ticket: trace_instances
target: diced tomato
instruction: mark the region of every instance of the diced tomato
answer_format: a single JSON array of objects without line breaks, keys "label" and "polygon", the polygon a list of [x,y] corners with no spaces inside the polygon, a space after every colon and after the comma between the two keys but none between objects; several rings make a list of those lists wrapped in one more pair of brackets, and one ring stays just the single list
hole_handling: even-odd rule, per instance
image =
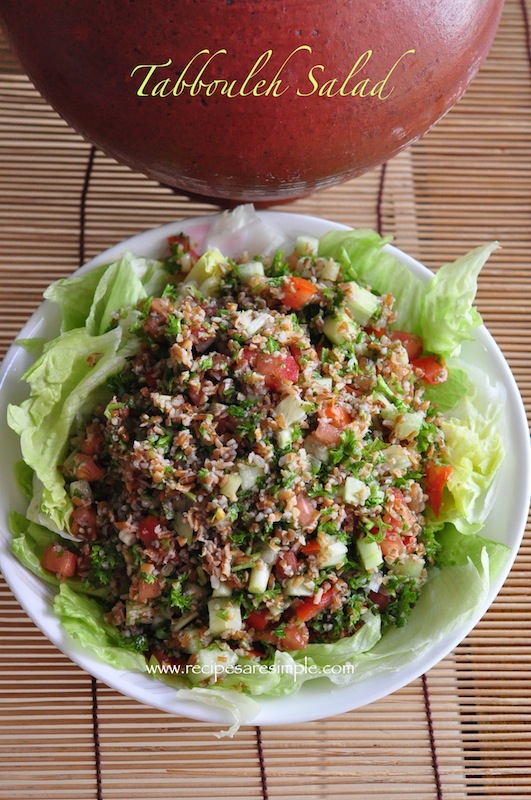
[{"label": "diced tomato", "polygon": [[258,353],[254,361],[254,367],[256,371],[265,377],[265,385],[272,390],[281,391],[284,380],[295,384],[299,377],[299,368],[295,359],[290,355]]},{"label": "diced tomato", "polygon": [[281,298],[283,305],[292,310],[298,310],[302,308],[316,296],[317,290],[315,284],[308,280],[298,276],[290,276],[285,285]]},{"label": "diced tomato", "polygon": [[303,601],[296,609],[296,616],[299,621],[306,622],[319,614],[332,603],[335,589],[331,588],[322,593],[320,600],[316,603],[313,598]]},{"label": "diced tomato", "polygon": [[413,367],[422,373],[422,379],[427,383],[431,385],[436,385],[445,382],[448,378],[448,371],[444,363],[440,362],[433,356],[425,356],[411,361]]},{"label": "diced tomato", "polygon": [[264,631],[270,625],[271,621],[266,611],[253,610],[249,615],[246,620],[247,626],[255,629],[255,631]]},{"label": "diced tomato", "polygon": [[95,422],[87,426],[85,433],[85,437],[81,444],[81,449],[84,454],[92,456],[96,455],[101,452],[104,442],[104,438],[103,433],[98,423]]},{"label": "diced tomato", "polygon": [[76,507],[72,512],[70,523],[70,530],[72,535],[87,539],[91,539],[95,537],[97,532],[97,512],[93,505],[81,505]]},{"label": "diced tomato", "polygon": [[317,539],[314,539],[304,545],[300,548],[302,553],[305,555],[316,555],[320,552],[321,548],[319,543]]},{"label": "diced tomato", "polygon": [[436,517],[439,516],[442,500],[443,490],[451,475],[453,468],[449,465],[439,465],[432,461],[428,461],[426,468],[427,490],[429,501]]},{"label": "diced tomato", "polygon": [[393,341],[401,341],[407,352],[410,361],[416,360],[421,356],[423,349],[423,342],[420,336],[403,331],[391,331],[388,337]]},{"label": "diced tomato", "polygon": [[162,592],[162,585],[157,581],[151,582],[141,581],[138,583],[137,590],[137,599],[139,603],[146,603],[148,600],[156,598],[160,596]]},{"label": "diced tomato", "polygon": [[292,577],[298,573],[299,567],[299,562],[296,554],[292,550],[281,552],[274,569],[275,575],[280,582],[287,578]]},{"label": "diced tomato", "polygon": [[299,494],[296,501],[296,505],[299,511],[299,515],[298,522],[303,529],[307,529],[313,527],[319,515],[319,512],[308,497],[304,494]]},{"label": "diced tomato", "polygon": [[398,558],[406,553],[406,546],[402,538],[398,532],[394,530],[388,530],[384,539],[379,543],[382,554],[385,558],[389,558],[392,560],[397,560]]},{"label": "diced tomato", "polygon": [[338,428],[341,429],[352,421],[349,413],[345,408],[334,401],[333,403],[324,407],[319,413],[319,419],[323,419],[323,421],[328,422]]},{"label": "diced tomato", "polygon": [[327,446],[336,446],[340,443],[342,431],[337,426],[325,421],[320,421],[316,429],[312,435],[319,442]]},{"label": "diced tomato", "polygon": [[182,252],[186,253],[188,252],[196,259],[200,256],[191,246],[191,242],[190,237],[182,233],[177,235],[169,236],[167,240],[170,247],[173,245],[178,245],[182,248]]},{"label": "diced tomato", "polygon": [[92,457],[83,453],[79,453],[74,456],[74,474],[77,480],[97,481],[102,479],[105,473],[104,469],[94,461]]},{"label": "diced tomato", "polygon": [[370,591],[368,596],[371,601],[377,606],[380,612],[383,612],[388,605],[391,599],[390,595],[384,593],[380,591],[376,592],[374,591]]},{"label": "diced tomato", "polygon": [[277,646],[284,651],[301,650],[306,648],[309,642],[309,632],[307,626],[303,623],[297,623],[291,622],[286,624],[284,629],[283,636],[278,638]]},{"label": "diced tomato", "polygon": [[45,547],[40,563],[42,567],[46,570],[55,574],[60,581],[75,576],[77,565],[77,558],[76,554],[59,544],[50,544]]},{"label": "diced tomato", "polygon": [[409,507],[402,492],[398,489],[391,489],[386,512],[383,516],[383,522],[389,529],[402,535],[407,535],[412,529],[416,522],[415,516]]},{"label": "diced tomato", "polygon": [[156,531],[157,527],[160,527],[161,521],[158,517],[150,515],[146,517],[139,523],[137,535],[144,545],[146,547],[151,547],[153,543],[158,537]]}]

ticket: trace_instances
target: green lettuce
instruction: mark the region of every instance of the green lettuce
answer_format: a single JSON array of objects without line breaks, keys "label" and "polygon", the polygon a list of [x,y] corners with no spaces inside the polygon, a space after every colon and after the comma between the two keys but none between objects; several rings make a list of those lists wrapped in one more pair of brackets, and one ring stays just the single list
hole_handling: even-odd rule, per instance
[{"label": "green lettuce", "polygon": [[122,309],[129,307],[134,308],[139,301],[151,295],[161,294],[167,282],[168,275],[161,262],[136,256],[128,251],[116,262],[98,267],[75,277],[60,280],[50,285],[44,294],[45,298],[59,305],[62,316],[61,332],[85,328],[90,335],[98,335],[107,331],[115,314]]},{"label": "green lettuce", "polygon": [[320,256],[336,259],[342,266],[342,275],[345,280],[356,280],[369,286],[380,293],[390,293],[394,296],[397,316],[395,327],[421,336],[426,351],[446,357],[457,355],[463,342],[472,338],[471,331],[481,324],[481,317],[473,305],[477,288],[478,274],[490,255],[498,246],[497,242],[490,243],[475,249],[451,263],[443,265],[432,279],[426,282],[415,275],[391,254],[382,250],[390,239],[381,237],[373,231],[359,229],[352,231],[332,231],[321,238],[318,252]]},{"label": "green lettuce", "polygon": [[70,638],[106,663],[118,669],[127,670],[145,671],[145,657],[128,646],[116,627],[106,622],[104,618],[104,607],[99,601],[75,591],[71,584],[62,582],[54,603],[54,610]]},{"label": "green lettuce", "polygon": [[129,331],[138,314],[133,308],[151,292],[161,294],[169,276],[160,262],[137,257],[127,252],[122,258],[113,263],[51,285],[45,294],[48,299],[60,305],[63,322],[60,336],[46,344],[41,355],[23,377],[30,387],[30,397],[19,406],[10,405],[8,409],[8,425],[20,435],[23,460],[33,471],[33,497],[28,510],[28,518],[59,533],[68,531],[72,503],[58,468],[65,454],[69,437],[76,418],[107,398],[106,384],[109,377],[121,371],[138,347],[138,339]]},{"label": "green lettuce", "polygon": [[8,424],[20,437],[22,455],[25,463],[34,470],[34,495],[28,514],[30,518],[58,532],[67,531],[72,504],[58,466],[62,461],[76,416],[92,408],[110,376],[122,370],[127,358],[133,354],[137,346],[136,342],[124,336],[124,330],[119,326],[99,336],[91,336],[83,328],[68,331],[47,345],[42,355],[24,375],[24,379],[30,386],[30,397],[18,406],[11,404],[8,408]]}]

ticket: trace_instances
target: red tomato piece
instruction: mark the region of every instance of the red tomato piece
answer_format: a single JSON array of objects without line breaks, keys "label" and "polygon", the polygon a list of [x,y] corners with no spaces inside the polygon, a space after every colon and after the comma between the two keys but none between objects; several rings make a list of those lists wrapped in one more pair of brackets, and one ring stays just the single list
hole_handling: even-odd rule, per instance
[{"label": "red tomato piece", "polygon": [[291,622],[286,624],[284,629],[283,636],[278,638],[277,645],[281,650],[286,651],[298,650],[305,649],[309,642],[309,632],[307,626],[303,623],[297,623]]},{"label": "red tomato piece", "polygon": [[174,236],[169,236],[167,240],[170,247],[173,245],[180,245],[182,252],[186,253],[189,252],[193,257],[197,259],[199,255],[191,246],[191,241],[189,236],[182,233]]},{"label": "red tomato piece", "polygon": [[391,331],[388,337],[393,341],[401,341],[407,352],[410,361],[416,360],[421,356],[423,349],[423,342],[420,336],[403,331]]},{"label": "red tomato piece", "polygon": [[75,575],[77,567],[77,558],[76,554],[66,549],[61,544],[48,544],[45,548],[40,562],[43,569],[54,573],[59,580],[64,580]]},{"label": "red tomato piece", "polygon": [[328,405],[319,412],[319,419],[324,418],[323,421],[328,422],[338,428],[341,429],[352,421],[349,413],[345,408],[334,401],[331,405]]},{"label": "red tomato piece", "polygon": [[93,505],[81,505],[73,509],[70,522],[70,530],[73,535],[81,538],[88,539],[94,538],[97,532],[97,513]]},{"label": "red tomato piece", "polygon": [[158,527],[160,532],[161,520],[155,516],[150,515],[141,520],[138,527],[137,535],[145,547],[151,547],[153,543],[158,537],[156,530]]},{"label": "red tomato piece", "polygon": [[335,589],[331,588],[322,593],[320,600],[316,603],[313,598],[303,601],[296,609],[296,617],[301,622],[306,622],[319,614],[332,603]]},{"label": "red tomato piece", "polygon": [[436,385],[445,382],[448,378],[448,371],[445,365],[437,360],[434,356],[425,356],[411,361],[413,367],[422,373],[422,379],[427,383],[431,385]]},{"label": "red tomato piece", "polygon": [[392,560],[396,560],[406,553],[406,545],[397,531],[393,530],[388,530],[384,539],[379,544],[383,556]]},{"label": "red tomato piece", "polygon": [[141,581],[138,583],[137,590],[137,599],[139,603],[146,603],[148,600],[156,598],[162,594],[162,585],[157,581],[151,582]]},{"label": "red tomato piece", "polygon": [[301,527],[305,529],[313,527],[316,520],[319,515],[318,511],[309,498],[304,494],[297,495],[296,505],[299,511],[299,516],[298,520]]},{"label": "red tomato piece", "polygon": [[439,515],[442,502],[443,490],[451,475],[453,468],[449,465],[440,465],[430,460],[426,466],[427,491],[430,504],[437,518]]},{"label": "red tomato piece", "polygon": [[298,276],[290,276],[284,287],[281,298],[283,305],[292,310],[298,310],[302,308],[316,296],[317,290],[315,284],[308,280]]},{"label": "red tomato piece", "polygon": [[299,562],[295,552],[291,551],[282,551],[275,565],[275,575],[279,581],[282,581],[297,574],[299,569]]},{"label": "red tomato piece", "polygon": [[317,555],[320,551],[321,547],[317,539],[314,539],[304,545],[300,548],[302,553],[305,555]]},{"label": "red tomato piece", "polygon": [[81,445],[81,449],[84,454],[92,456],[96,455],[101,452],[104,442],[104,437],[99,424],[96,422],[87,426],[85,433],[85,437]]},{"label": "red tomato piece", "polygon": [[266,386],[273,390],[280,391],[283,385],[283,381],[287,381],[293,383],[297,382],[299,375],[299,368],[295,359],[290,355],[281,355],[262,353],[258,353],[253,364],[257,372],[264,376]]},{"label": "red tomato piece", "polygon": [[97,481],[102,479],[105,473],[104,469],[94,461],[94,460],[91,456],[79,453],[74,456],[74,474],[77,480]]},{"label": "red tomato piece", "polygon": [[327,446],[336,446],[340,443],[342,431],[337,426],[325,421],[320,421],[316,429],[313,433],[313,437],[319,442]]},{"label": "red tomato piece", "polygon": [[415,517],[408,505],[402,492],[398,489],[392,489],[390,493],[390,501],[387,505],[387,510],[383,517],[383,522],[389,529],[402,535],[409,535],[416,521]]},{"label": "red tomato piece", "polygon": [[266,611],[253,610],[249,615],[246,620],[247,626],[255,629],[255,631],[263,631],[267,628],[271,621]]},{"label": "red tomato piece", "polygon": [[390,595],[388,595],[380,591],[376,592],[374,591],[370,591],[368,596],[371,601],[377,606],[382,613],[388,605],[391,599]]}]

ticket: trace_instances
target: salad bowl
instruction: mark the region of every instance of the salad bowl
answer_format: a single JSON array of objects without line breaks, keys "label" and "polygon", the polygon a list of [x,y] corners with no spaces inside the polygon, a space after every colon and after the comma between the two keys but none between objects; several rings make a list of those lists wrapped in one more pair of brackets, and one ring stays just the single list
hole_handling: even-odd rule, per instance
[{"label": "salad bowl", "polygon": [[[212,688],[177,689],[137,669],[128,668],[126,663],[106,664],[105,654],[95,646],[92,650],[66,632],[53,608],[56,589],[47,585],[17,560],[12,549],[12,513],[26,513],[27,503],[15,476],[20,458],[20,441],[12,430],[6,431],[2,481],[0,487],[0,567],[16,598],[45,636],[85,671],[121,693],[160,710],[218,724],[232,723],[230,730],[249,723],[264,725],[297,723],[342,713],[375,701],[407,685],[448,655],[471,631],[491,605],[502,586],[516,557],[527,519],[531,481],[531,465],[527,422],[516,382],[498,346],[483,325],[474,324],[471,334],[459,345],[459,370],[466,371],[474,399],[463,406],[483,420],[480,424],[497,428],[500,456],[496,474],[469,513],[479,522],[474,532],[466,531],[455,549],[454,560],[441,566],[426,584],[406,626],[388,631],[367,657],[355,661],[350,668],[322,670],[279,696],[270,696],[267,691],[255,694]],[[349,228],[324,219],[277,212],[257,212],[246,206],[222,214],[174,222],[135,236],[97,256],[75,274],[80,275],[116,261],[127,251],[160,260],[167,252],[168,237],[188,235],[200,252],[215,245],[229,258],[245,251],[252,253],[290,249],[297,237],[322,237],[330,232],[349,232]],[[21,379],[34,360],[39,341],[52,339],[59,333],[60,317],[57,306],[45,300],[24,327],[19,336],[26,346],[14,343],[5,358],[0,375],[0,412],[5,422],[10,408],[23,402],[27,393]],[[404,268],[411,277],[411,285],[402,295],[402,309],[412,316],[416,305],[409,300],[433,279],[432,273],[413,258],[387,243],[383,249],[394,261],[396,271]],[[463,270],[463,283],[448,300],[447,314],[462,314],[460,295],[475,293],[476,279]],[[313,667],[301,657],[297,662],[299,672]],[[470,261],[469,273],[480,271]],[[392,268],[387,277],[392,282]]]}]

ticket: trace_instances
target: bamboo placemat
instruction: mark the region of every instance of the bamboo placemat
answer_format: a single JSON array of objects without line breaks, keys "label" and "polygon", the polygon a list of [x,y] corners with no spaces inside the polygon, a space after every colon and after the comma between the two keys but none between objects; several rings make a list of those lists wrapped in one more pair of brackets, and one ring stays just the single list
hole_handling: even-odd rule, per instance
[{"label": "bamboo placemat", "polygon": [[[383,797],[394,799],[531,798],[531,542],[527,534],[514,567],[498,599],[467,640],[433,670],[396,694],[356,712],[300,726],[241,729],[233,740],[215,740],[212,726],[164,714],[139,705],[92,679],[60,654],[30,622],[3,582],[0,586],[0,800],[97,800],[163,798],[323,799]],[[369,226],[394,235],[397,245],[434,268],[480,243],[497,237],[503,245],[483,271],[477,305],[510,363],[529,411],[531,407],[531,66],[530,9],[523,0],[508,0],[492,51],[474,83],[458,106],[418,143],[380,169],[358,179],[290,204],[289,210],[321,216],[355,226]],[[143,229],[176,219],[217,210],[215,206],[181,197],[116,163],[84,143],[40,98],[0,39],[0,356],[39,302],[43,288],[101,250]]]}]

